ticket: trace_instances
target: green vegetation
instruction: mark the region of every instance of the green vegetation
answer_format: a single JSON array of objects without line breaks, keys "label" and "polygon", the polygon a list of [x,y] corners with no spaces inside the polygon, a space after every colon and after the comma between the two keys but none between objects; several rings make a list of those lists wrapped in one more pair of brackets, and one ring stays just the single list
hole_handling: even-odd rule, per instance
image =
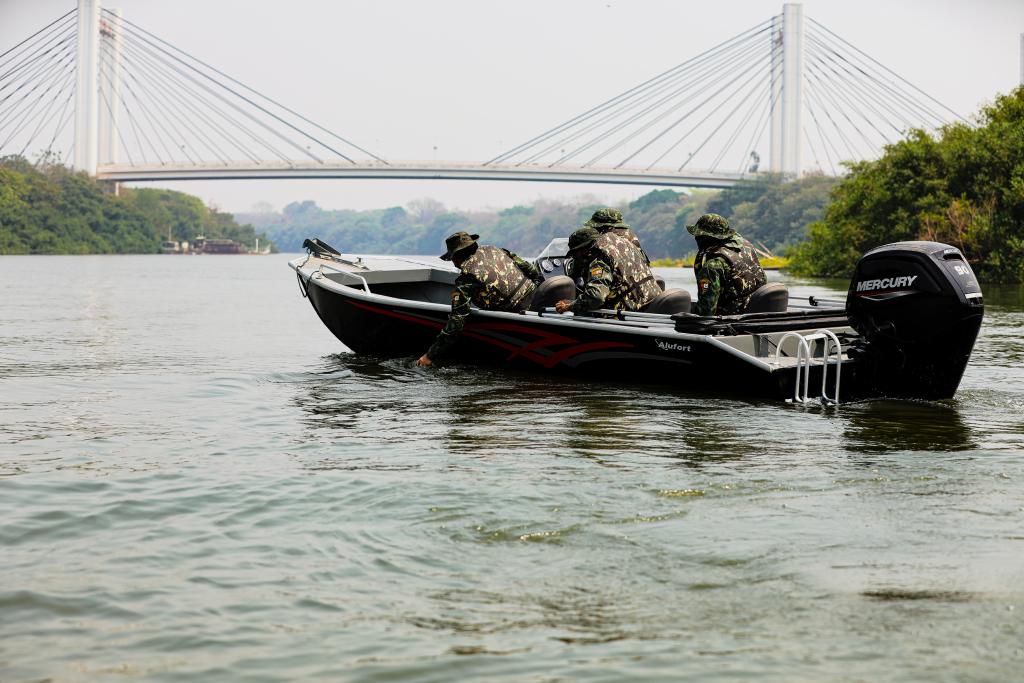
[{"label": "green vegetation", "polygon": [[[344,251],[362,253],[419,254],[441,254],[446,235],[461,229],[479,233],[483,241],[495,243],[525,255],[536,254],[555,237],[565,237],[583,224],[602,203],[587,196],[573,203],[545,200],[495,211],[452,212],[433,199],[417,200],[404,207],[364,211],[324,210],[311,201],[288,204],[280,214],[270,212],[237,214],[237,218],[262,230],[284,251],[300,251],[304,238],[316,236]],[[695,250],[695,243],[685,229],[686,220],[692,222],[703,211],[710,193],[683,194],[669,190],[655,190],[620,208],[644,242],[645,248],[652,257],[678,256]]]},{"label": "green vegetation", "polygon": [[[311,201],[288,204],[281,213],[266,212],[239,214],[235,217],[267,233],[284,251],[300,251],[305,238],[316,236],[344,251],[359,253],[428,254],[441,253],[444,236],[461,229],[479,233],[484,241],[495,243],[527,256],[537,253],[555,237],[566,237],[603,204],[590,197],[568,202],[542,200],[497,211],[452,212],[433,199],[420,199],[406,206],[371,211],[324,210]],[[650,257],[675,259],[696,253],[696,244],[685,228],[704,212],[712,211],[729,217],[742,234],[766,251],[783,251],[803,239],[808,224],[820,218],[835,179],[817,175],[786,183],[781,176],[760,176],[720,192],[682,193],[667,189],[654,190],[619,208],[641,239]]]},{"label": "green vegetation", "polygon": [[887,147],[880,160],[849,164],[850,173],[834,189],[823,219],[810,226],[809,240],[794,250],[791,267],[798,274],[848,277],[860,255],[876,246],[894,241],[923,239],[948,243],[962,249],[982,282],[1024,282],[1024,88],[1019,88],[980,111],[976,128],[960,122],[944,127],[937,138],[917,129],[903,140]]},{"label": "green vegetation", "polygon": [[43,162],[35,166],[21,157],[0,158],[0,254],[64,254],[159,253],[161,241],[169,238],[176,241],[191,240],[198,236],[231,239],[253,247],[257,236],[265,246],[266,238],[256,235],[251,225],[238,225],[232,215],[208,208],[196,197],[167,190],[122,188],[119,197],[109,193],[102,184],[81,173],[73,172],[61,165]]},{"label": "green vegetation", "polygon": [[722,191],[708,202],[708,211],[725,216],[740,234],[766,251],[783,253],[806,239],[808,226],[822,217],[831,192],[839,179],[818,174],[811,174],[787,183],[782,175],[766,174],[738,184]]}]

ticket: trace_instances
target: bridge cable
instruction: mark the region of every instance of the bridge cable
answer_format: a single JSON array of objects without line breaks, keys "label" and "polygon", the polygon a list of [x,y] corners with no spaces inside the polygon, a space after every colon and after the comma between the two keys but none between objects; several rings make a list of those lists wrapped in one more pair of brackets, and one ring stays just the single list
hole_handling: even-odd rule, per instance
[{"label": "bridge cable", "polygon": [[[41,47],[53,42],[54,39],[58,39],[64,37],[68,32],[73,33],[77,31],[77,26],[76,22],[68,22],[65,26],[56,28],[47,35],[36,40],[34,45],[28,47],[17,54],[13,54],[4,61],[0,66],[5,66],[28,51],[29,56],[25,57],[16,65],[3,74],[0,74],[0,80],[2,80],[20,68],[26,61],[30,61],[39,56]],[[10,53],[14,48],[4,53],[5,55]]]},{"label": "bridge cable", "polygon": [[[121,83],[151,126],[156,127],[153,118],[146,104],[133,89],[127,79],[121,78]],[[114,81],[116,74],[110,75],[114,70],[113,57],[106,54],[101,60],[101,75],[105,77],[111,93],[116,91],[117,87]],[[118,112],[122,109],[130,116],[128,102],[129,98],[125,96],[122,90],[122,96],[117,104]],[[162,157],[148,136],[145,136],[159,163],[165,165]],[[157,139],[160,143],[169,159],[173,159],[173,155],[167,146],[166,142],[161,136],[157,135]],[[128,152],[128,148],[118,126],[118,133],[129,159],[129,165],[136,165]],[[107,101],[107,107],[111,117],[111,124],[115,126],[116,117],[109,101]],[[100,94],[107,100],[101,81],[99,90]],[[145,160],[145,149],[140,147],[139,152]],[[122,74],[126,73],[122,67]]]},{"label": "bridge cable", "polygon": [[684,67],[687,67],[708,55],[747,37],[752,32],[762,32],[772,20],[768,19],[680,64],[675,66],[632,88],[578,115],[559,125],[532,138],[484,163],[483,165],[502,162],[523,150],[560,132],[591,116],[601,112],[624,99],[650,88],[654,84]]},{"label": "bridge cable", "polygon": [[[57,85],[61,86],[59,92],[48,99],[49,104],[43,106],[43,110],[48,112],[52,106],[53,102],[67,85],[69,80],[73,77],[74,73],[65,69],[56,73],[55,77],[43,82],[47,86],[21,115],[20,121],[11,124],[10,134],[0,145],[0,149],[4,148],[9,142],[18,136],[21,132],[34,123],[38,126],[42,121],[42,116],[33,116],[39,106]],[[26,101],[22,100],[19,105]]]},{"label": "bridge cable", "polygon": [[[121,20],[130,26],[182,54],[208,69],[255,94],[292,115],[341,141],[359,151],[386,165],[387,161],[368,151],[343,137],[307,118],[295,111],[276,101],[205,62],[167,42],[126,19]],[[295,127],[295,130],[328,149],[331,148]],[[340,153],[334,152],[345,158]]]},{"label": "bridge cable", "polygon": [[615,168],[620,168],[634,158],[641,152],[645,150],[692,114],[697,111],[719,94],[732,85],[746,74],[745,70],[719,88],[695,107],[664,129],[639,149],[619,163]]},{"label": "bridge cable", "polygon": [[[817,92],[823,96],[828,98],[828,100],[866,144],[870,155],[871,150],[876,146],[850,117],[847,111],[832,90],[823,79],[818,79],[817,69],[809,63],[806,66],[806,72],[815,82]],[[859,110],[854,106],[855,112]],[[810,85],[810,78],[808,82]]]},{"label": "bridge cable", "polygon": [[810,42],[843,63],[848,64],[851,69],[861,74],[862,78],[873,85],[877,90],[889,93],[894,104],[898,104],[913,116],[919,118],[925,118],[929,117],[940,125],[947,124],[949,120],[938,114],[923,102],[915,98],[903,88],[897,88],[895,84],[881,76],[872,66],[859,63],[857,57],[853,53],[843,54],[816,36],[813,31],[807,35]]},{"label": "bridge cable", "polygon": [[[176,155],[167,144],[167,139],[171,140],[172,145],[179,149],[190,162],[195,163],[184,144],[177,146],[177,139],[184,141],[184,136],[172,125],[175,130],[174,135],[169,131],[161,118],[153,113],[151,109],[141,97],[145,95],[156,110],[166,115],[168,108],[165,103],[158,102],[150,92],[145,83],[145,79],[141,79],[136,76],[133,69],[129,68],[122,49],[117,57],[112,53],[106,54],[107,81],[111,91],[116,91],[117,87],[114,81],[117,75],[117,67],[120,67],[121,78],[120,83],[137,102],[140,109],[152,125],[158,126],[164,135],[156,135],[169,160],[174,160]],[[129,79],[137,85],[140,92],[136,92],[129,81]],[[127,100],[122,91],[122,101],[117,104],[123,107],[123,101]]]},{"label": "bridge cable", "polygon": [[[72,117],[68,115],[68,110],[75,94],[74,90],[72,90],[65,102],[62,110],[58,118],[58,123],[55,127],[53,135],[45,150],[47,160],[52,153],[53,147],[57,139],[70,121]],[[63,159],[58,158],[58,162],[63,162]],[[73,107],[70,112],[73,114]],[[37,164],[41,162],[42,157]]]},{"label": "bridge cable", "polygon": [[[764,102],[770,100],[771,94],[771,84],[770,80],[765,89],[763,98],[759,95],[751,98],[751,104],[746,114],[741,119],[740,123],[735,129],[709,167],[709,172],[714,173],[727,154],[751,121],[755,112],[763,109]],[[741,166],[749,157],[749,155],[741,159]]]},{"label": "bridge cable", "polygon": [[[809,41],[810,45],[807,54],[811,60],[835,74],[839,79],[844,77],[836,69],[842,69],[846,77],[845,82],[854,86],[856,90],[855,94],[863,98],[864,104],[871,107],[872,112],[890,127],[900,136],[905,129],[914,126],[903,113],[891,107],[885,98],[880,97],[876,89],[872,88],[870,83],[849,70],[845,64],[836,61],[831,54],[818,48],[815,41]],[[881,112],[875,105],[887,110],[892,115],[901,120],[902,128],[887,117],[885,113]]]},{"label": "bridge cable", "polygon": [[[170,69],[214,97],[221,100],[230,107],[290,145],[319,163],[324,163],[321,159],[310,152],[308,148],[304,149],[295,142],[256,117],[208,86],[197,80],[192,76],[170,63],[164,60],[164,66]],[[136,49],[140,49],[148,53],[155,58],[160,58],[146,46],[139,43],[132,46]],[[278,152],[271,150],[286,163],[292,163],[289,159]],[[341,156],[351,162],[349,158]],[[237,125],[237,121],[231,121]]]},{"label": "bridge cable", "polygon": [[[58,91],[54,95],[42,113],[38,118],[38,122],[18,155],[24,157],[26,152],[39,133],[49,124],[56,112],[53,107],[61,100],[61,96],[65,90],[74,82],[75,71],[69,71],[65,76]],[[74,95],[74,86],[70,90],[70,94]]]},{"label": "bridge cable", "polygon": [[[754,87],[747,91],[747,98],[743,98],[724,119],[723,118],[707,137],[696,149],[692,151],[676,172],[681,172],[692,159],[722,128],[753,94],[760,90],[760,83],[755,83]],[[719,106],[723,106],[732,100],[735,94],[739,93],[756,78],[760,76],[761,65],[752,69],[754,73],[734,94],[723,100]],[[691,133],[687,133],[650,165],[647,170],[681,143]],[[717,111],[717,107],[690,131],[693,132]]]},{"label": "bridge cable", "polygon": [[[818,122],[814,112],[816,105],[820,108],[820,104],[812,90],[808,88],[805,92],[809,112],[813,113],[811,118]],[[832,125],[839,135],[840,139],[845,143],[850,157],[856,156],[850,148],[849,144],[827,110],[822,107],[822,112],[825,117]],[[827,140],[831,145],[837,160],[841,160],[843,155],[839,153],[838,148],[829,136],[825,138],[823,134],[823,140]],[[825,132],[825,127],[821,126],[819,129],[821,135]]]},{"label": "bridge cable", "polygon": [[688,81],[641,111],[634,114],[611,128],[581,147],[569,154],[565,154],[550,165],[554,166],[561,164],[595,145],[605,141],[613,134],[636,122],[671,99],[679,97],[680,101],[659,114],[613,146],[606,149],[583,165],[584,168],[589,167],[615,150],[628,142],[685,104],[686,100],[681,98],[682,94],[703,84],[703,82],[717,75],[717,69],[729,68],[756,52],[757,46],[755,41],[721,61],[709,63],[703,67]]},{"label": "bridge cable", "polygon": [[13,77],[5,84],[0,87],[0,93],[17,83],[19,85],[0,100],[0,105],[14,96],[25,87],[34,84],[38,85],[38,78],[45,77],[40,74],[49,74],[54,68],[58,67],[70,56],[74,57],[75,47],[75,40],[73,34],[52,48],[58,50],[56,54],[50,54],[51,50],[41,54],[30,64],[26,68],[22,74]]},{"label": "bridge cable", "polygon": [[[672,93],[672,97],[698,87],[698,93],[702,92],[706,81],[719,75],[719,69],[731,69],[751,55],[756,54],[758,47],[755,41],[719,64],[711,66],[698,74],[684,86]],[[665,109],[649,120],[586,162],[583,167],[588,167],[625,145],[688,103],[688,99],[680,98],[679,101]],[[656,107],[652,106],[631,117],[571,155],[565,155],[555,163],[561,163],[570,159],[577,153],[605,141],[610,135],[639,120],[640,116],[651,112]],[[664,98],[654,104],[659,105],[664,104]]]},{"label": "bridge cable", "polygon": [[[144,53],[160,63],[165,69],[169,69],[221,101],[239,113],[251,120],[313,160],[322,164],[323,160],[283,134],[227,98],[221,93],[197,80],[187,72],[183,72],[176,66],[151,48],[151,43],[127,31],[125,35],[131,35],[136,42],[131,44],[133,49],[138,50],[140,54]],[[231,124],[240,127],[238,121],[225,114],[196,92],[186,88],[186,90],[206,104],[212,107]],[[250,136],[262,144],[287,164],[292,164],[291,160],[250,132]],[[198,73],[203,74],[186,63],[189,68]],[[180,59],[170,55],[176,61],[183,63]],[[132,41],[125,41],[127,45]],[[164,50],[159,51],[167,54]]]},{"label": "bridge cable", "polygon": [[[827,142],[823,132],[821,123],[818,120],[814,109],[807,94],[806,90],[804,93],[804,105],[807,109],[815,126],[816,131],[822,144],[822,148],[830,167],[832,171],[832,175],[836,175],[836,168],[828,149],[829,142]],[[836,159],[840,158],[837,152]]]},{"label": "bridge cable", "polygon": [[823,170],[823,167],[820,161],[816,150],[812,142],[806,126],[804,125],[802,128],[805,138],[811,151],[816,165],[818,169]]},{"label": "bridge cable", "polygon": [[[209,103],[182,84],[176,82],[173,73],[169,76],[156,69],[148,56],[141,53],[129,55],[123,52],[126,61],[123,68],[156,103],[157,99],[143,84],[145,79],[138,79],[134,74],[133,59],[138,57],[140,66],[150,69],[149,76],[154,82],[161,97],[166,111],[174,116],[181,125],[187,129],[189,125],[182,111],[182,106],[187,107],[197,118],[201,119],[257,165],[260,159],[249,151],[247,147],[226,131],[203,111],[192,104],[190,97],[186,96],[182,97],[180,93],[184,93],[204,102]],[[280,158],[287,160],[271,146],[214,105],[207,105],[230,123],[245,131],[258,142],[260,142]],[[169,117],[168,120],[174,130],[175,136],[184,143],[187,139]],[[186,152],[185,154],[191,163],[197,163]],[[178,93],[179,97],[171,96]],[[172,88],[178,89],[172,92]]]},{"label": "bridge cable", "polygon": [[965,123],[970,123],[966,119],[953,110],[942,103],[875,59],[823,25],[812,18],[808,17],[809,21],[829,34],[851,49],[890,74],[900,80],[931,101],[947,111],[957,119]]},{"label": "bridge cable", "polygon": [[[28,102],[35,91],[44,86],[48,86],[29,106],[21,115],[22,118],[28,116],[35,108],[38,103],[52,87],[52,82],[60,80],[60,78],[73,63],[73,53],[69,53],[58,62],[43,67],[39,79],[34,81],[34,85],[18,99],[11,103],[0,118],[0,127],[4,126],[13,117],[17,118],[17,112]],[[28,81],[0,101],[0,104],[13,97],[24,85],[28,85]],[[5,147],[5,142],[0,148]]]},{"label": "bridge cable", "polygon": [[[755,126],[754,135],[748,143],[742,164],[746,162],[754,152],[757,144],[763,137],[782,92],[781,87],[776,88],[777,79],[776,74],[782,67],[781,60],[778,60],[779,68],[772,68],[782,50],[781,44],[773,41],[769,54],[770,65],[769,70],[769,105],[762,113],[761,118]],[[747,170],[741,166],[739,170],[741,177],[746,176]]]},{"label": "bridge cable", "polygon": [[[121,20],[126,24],[132,27],[137,31],[136,37],[156,49],[242,100],[294,131],[349,162],[355,164],[351,158],[322,141],[306,132],[242,94],[211,77],[211,76],[145,37],[150,35],[156,40],[166,45],[171,45],[128,20]],[[220,72],[178,48],[171,47],[176,51],[218,73]],[[288,111],[284,106],[277,103],[247,86],[243,86],[264,99]],[[305,154],[320,163],[325,163],[306,149]],[[366,151],[332,133],[335,137],[368,154]],[[285,140],[301,151],[303,149],[291,141]]]},{"label": "bridge cable", "polygon": [[77,13],[77,8],[73,8],[44,27],[40,29],[17,44],[0,54],[0,60],[1,60],[14,51],[37,36],[38,36],[57,24],[65,20],[70,16]]},{"label": "bridge cable", "polygon": [[[735,49],[730,48],[706,60],[706,64],[692,69],[697,75],[690,74],[690,70],[680,71],[646,94],[636,97],[634,101],[625,100],[600,118],[567,137],[561,139],[516,164],[530,163],[558,147],[567,145],[618,116],[653,100],[665,90],[673,86],[678,86],[667,95],[662,96],[644,109],[633,114],[604,132],[590,142],[567,155],[562,149],[562,156],[554,161],[549,167],[555,166],[568,160],[638,120],[658,107],[694,87],[705,77],[723,64],[735,58],[735,55],[724,57]],[[693,75],[691,80],[681,85],[677,82]],[[578,123],[584,123],[585,119]]]},{"label": "bridge cable", "polygon": [[[162,68],[169,70],[168,75],[174,78],[174,74],[183,78],[226,104],[252,121],[296,148],[305,155],[320,163],[320,159],[268,125],[226,98],[221,94],[205,85],[187,73],[182,71],[172,64],[154,54],[144,45],[137,45],[126,40],[125,45],[136,52],[136,56],[144,55],[157,61]],[[189,86],[184,85],[184,81],[178,81],[178,85],[182,90],[209,107],[221,116],[229,123],[247,132],[253,140],[261,144],[286,164],[292,164],[291,160],[270,144],[247,128]],[[186,99],[182,101],[189,106]]]},{"label": "bridge cable", "polygon": [[[613,134],[638,121],[661,105],[701,85],[703,81],[714,76],[716,70],[731,67],[745,56],[756,52],[756,34],[735,42],[727,48],[718,51],[693,62],[657,86],[650,86],[645,89],[651,92],[630,96],[636,98],[636,102],[622,108],[622,113],[653,99],[667,87],[676,86],[674,90],[640,111],[635,113],[569,154],[564,154],[550,165],[554,166],[560,164],[606,140]],[[583,168],[592,165],[641,133],[683,105],[686,101],[680,101],[645,124],[614,146],[606,149],[584,164]],[[619,112],[614,112],[610,115],[603,118],[602,122],[616,116]],[[578,138],[579,133],[565,139],[565,143]],[[580,120],[576,125],[598,115],[594,114]],[[678,80],[689,79],[681,85],[677,85]],[[589,132],[593,125],[582,130]]]},{"label": "bridge cable", "polygon": [[[115,123],[116,118],[106,93],[101,87],[99,90],[99,96],[104,103],[109,113],[111,126],[116,133],[122,144],[121,149],[127,157],[130,166],[135,166],[134,161],[131,155],[130,149],[125,140],[120,127]],[[125,111],[131,121],[129,110],[125,106]]]},{"label": "bridge cable", "polygon": [[[559,140],[517,164],[528,163],[546,154],[555,148],[572,142],[620,115],[654,100],[654,102],[605,131],[597,137],[569,154],[562,152],[562,156],[549,165],[556,166],[583,152],[637,121],[667,102],[677,97],[700,84],[702,80],[714,74],[716,70],[736,60],[754,41],[742,41],[703,60],[703,64],[696,64],[668,78],[647,93],[639,95],[630,104],[628,99],[610,108],[610,112],[575,133]],[[656,99],[664,90],[674,87],[668,94]],[[596,118],[596,114],[578,122],[582,124],[590,118]],[[689,79],[680,86],[679,81]]]},{"label": "bridge cable", "polygon": [[[947,124],[948,120],[937,114],[926,105],[908,95],[891,84],[866,71],[851,60],[814,36],[809,34],[809,43],[818,54],[823,54],[841,65],[849,72],[853,72],[853,77],[867,90],[873,92],[876,100],[889,103],[888,109],[903,120],[909,127],[913,126],[903,113],[907,113],[926,124],[929,117],[940,125]],[[903,112],[894,109],[895,106],[901,107]]]}]

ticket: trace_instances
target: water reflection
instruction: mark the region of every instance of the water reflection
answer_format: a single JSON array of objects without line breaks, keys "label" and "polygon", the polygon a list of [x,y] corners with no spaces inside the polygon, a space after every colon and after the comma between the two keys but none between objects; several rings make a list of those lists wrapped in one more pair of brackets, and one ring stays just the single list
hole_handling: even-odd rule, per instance
[{"label": "water reflection", "polygon": [[849,451],[857,453],[875,453],[899,450],[954,452],[977,447],[971,429],[964,420],[958,407],[954,405],[920,401],[872,401],[844,406],[841,410],[841,417],[844,423],[843,436],[845,446]]}]

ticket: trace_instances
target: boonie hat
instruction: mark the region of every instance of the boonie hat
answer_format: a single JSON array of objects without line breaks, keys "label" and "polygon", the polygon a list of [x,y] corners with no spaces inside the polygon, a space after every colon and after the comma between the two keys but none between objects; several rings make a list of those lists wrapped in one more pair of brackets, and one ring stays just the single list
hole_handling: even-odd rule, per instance
[{"label": "boonie hat", "polygon": [[590,246],[595,243],[597,239],[601,237],[601,233],[591,227],[581,227],[571,234],[568,241],[568,248],[570,253],[579,249]]},{"label": "boonie hat", "polygon": [[703,236],[718,239],[727,239],[736,234],[725,218],[717,214],[709,213],[703,215],[697,220],[695,224],[686,226],[687,231],[695,237],[699,237]]},{"label": "boonie hat", "polygon": [[479,234],[470,234],[463,231],[459,231],[449,236],[445,241],[447,251],[439,257],[443,260],[451,261],[454,254],[459,251],[471,246],[479,239]]},{"label": "boonie hat", "polygon": [[630,226],[624,222],[622,214],[619,210],[609,207],[601,208],[594,212],[590,220],[585,223],[583,227],[595,228],[599,231],[620,228],[629,228]]}]

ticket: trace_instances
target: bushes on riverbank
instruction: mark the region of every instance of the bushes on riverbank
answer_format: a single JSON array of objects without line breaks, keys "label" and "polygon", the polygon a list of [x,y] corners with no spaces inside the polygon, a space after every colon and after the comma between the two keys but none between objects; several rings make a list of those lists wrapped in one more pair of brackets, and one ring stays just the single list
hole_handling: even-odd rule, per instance
[{"label": "bushes on riverbank", "polygon": [[917,129],[903,140],[887,147],[881,159],[850,164],[850,173],[834,189],[823,219],[809,226],[809,240],[792,251],[791,270],[797,274],[848,277],[860,255],[877,245],[904,240],[933,240],[961,247],[982,282],[1024,282],[1024,86],[981,110],[976,128],[960,122],[944,127],[937,138]]},{"label": "bushes on riverbank", "polygon": [[252,246],[257,236],[251,226],[238,224],[231,215],[208,208],[196,197],[168,190],[123,188],[118,196],[105,192],[103,186],[83,173],[75,173],[61,165],[44,163],[36,166],[19,157],[0,158],[0,254],[65,254],[160,253],[160,241],[169,238],[176,241],[191,240],[200,235],[231,239]]}]

